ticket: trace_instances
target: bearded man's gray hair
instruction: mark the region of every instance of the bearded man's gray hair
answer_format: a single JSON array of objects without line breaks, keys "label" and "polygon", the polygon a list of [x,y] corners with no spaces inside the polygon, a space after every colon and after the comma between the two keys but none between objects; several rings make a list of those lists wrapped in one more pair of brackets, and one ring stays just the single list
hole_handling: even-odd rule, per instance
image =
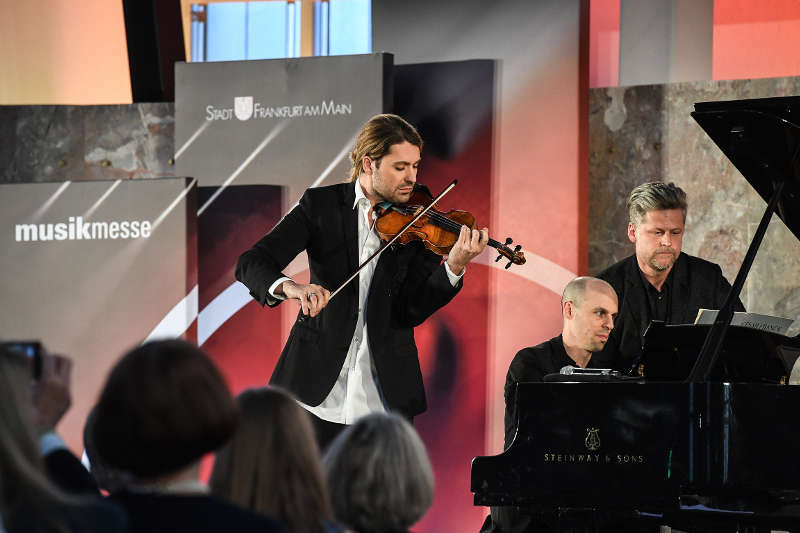
[{"label": "bearded man's gray hair", "polygon": [[682,211],[684,224],[686,219],[687,206],[686,193],[673,183],[651,182],[639,185],[632,190],[627,201],[630,221],[636,228],[643,222],[646,212],[656,210],[680,209]]}]

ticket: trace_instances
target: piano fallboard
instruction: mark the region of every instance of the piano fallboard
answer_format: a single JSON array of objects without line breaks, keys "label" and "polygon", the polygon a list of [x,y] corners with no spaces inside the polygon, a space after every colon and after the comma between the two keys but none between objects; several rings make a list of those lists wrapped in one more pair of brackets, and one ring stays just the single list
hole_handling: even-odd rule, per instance
[{"label": "piano fallboard", "polygon": [[471,483],[475,505],[534,505],[538,507],[594,507],[668,511],[679,507],[682,496],[691,495],[730,506],[740,499],[783,502],[800,498],[800,432],[792,422],[800,404],[800,387],[768,384],[611,382],[607,383],[521,383],[517,389],[519,421],[516,437],[507,450],[497,456],[477,457],[472,462]]}]

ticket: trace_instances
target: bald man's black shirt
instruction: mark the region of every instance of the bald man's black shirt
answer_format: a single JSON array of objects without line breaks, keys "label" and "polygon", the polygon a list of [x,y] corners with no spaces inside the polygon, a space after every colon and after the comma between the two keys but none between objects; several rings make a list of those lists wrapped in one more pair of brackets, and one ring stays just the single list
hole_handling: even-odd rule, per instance
[{"label": "bald man's black shirt", "polygon": [[[562,336],[560,335],[536,346],[524,348],[517,353],[511,363],[507,374],[504,392],[505,402],[505,438],[504,449],[508,448],[513,440],[517,427],[516,394],[517,384],[521,382],[542,382],[544,377],[549,374],[558,373],[563,366],[577,366],[576,362],[568,356],[563,344]],[[588,368],[595,368],[590,358]]]}]

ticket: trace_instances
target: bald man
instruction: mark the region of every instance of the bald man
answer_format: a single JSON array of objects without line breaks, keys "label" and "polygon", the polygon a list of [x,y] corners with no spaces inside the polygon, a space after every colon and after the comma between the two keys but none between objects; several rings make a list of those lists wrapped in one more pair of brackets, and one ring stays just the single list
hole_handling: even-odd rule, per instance
[{"label": "bald man", "polygon": [[[516,354],[508,370],[505,387],[505,450],[511,445],[517,430],[518,416],[515,399],[518,383],[543,381],[544,376],[559,372],[564,366],[593,367],[592,355],[603,349],[613,328],[618,309],[617,295],[611,285],[604,281],[593,277],[577,277],[568,283],[562,294],[561,309],[563,323],[562,334],[536,346],[524,348]],[[522,533],[550,531],[554,521],[553,515],[515,506],[491,507],[491,515],[487,517],[481,528],[481,533]]]},{"label": "bald man", "polygon": [[517,384],[521,382],[542,381],[545,375],[559,372],[563,366],[574,366],[583,368],[592,367],[592,354],[603,349],[613,328],[618,309],[618,302],[616,293],[610,284],[605,281],[591,277],[578,277],[569,282],[562,293],[561,308],[563,322],[562,334],[536,346],[524,348],[516,354],[508,370],[505,387],[505,449],[509,447],[515,435],[517,426],[517,418],[515,397]]}]

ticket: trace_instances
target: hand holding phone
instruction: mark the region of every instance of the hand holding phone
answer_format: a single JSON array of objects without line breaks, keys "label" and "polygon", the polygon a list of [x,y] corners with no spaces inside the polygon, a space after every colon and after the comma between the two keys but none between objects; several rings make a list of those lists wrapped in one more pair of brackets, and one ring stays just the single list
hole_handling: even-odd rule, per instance
[{"label": "hand holding phone", "polygon": [[40,433],[52,431],[71,406],[71,383],[72,361],[64,356],[44,352],[41,357],[42,365],[41,377],[35,384],[34,392],[35,424]]},{"label": "hand holding phone", "polygon": [[38,341],[10,341],[0,343],[4,349],[14,354],[25,358],[28,365],[31,370],[31,374],[34,380],[40,379],[42,370],[42,344]]}]

